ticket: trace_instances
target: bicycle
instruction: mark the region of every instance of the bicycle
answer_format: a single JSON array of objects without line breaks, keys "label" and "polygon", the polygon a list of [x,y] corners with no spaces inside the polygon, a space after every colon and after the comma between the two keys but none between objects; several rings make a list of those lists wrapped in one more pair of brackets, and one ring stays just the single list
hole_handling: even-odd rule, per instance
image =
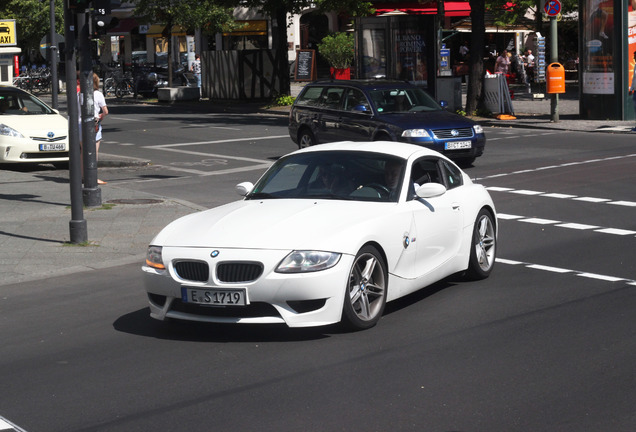
[{"label": "bicycle", "polygon": [[134,94],[134,86],[131,75],[127,73],[119,83],[117,83],[115,90],[115,96],[118,98],[122,98],[126,95],[130,95]]}]

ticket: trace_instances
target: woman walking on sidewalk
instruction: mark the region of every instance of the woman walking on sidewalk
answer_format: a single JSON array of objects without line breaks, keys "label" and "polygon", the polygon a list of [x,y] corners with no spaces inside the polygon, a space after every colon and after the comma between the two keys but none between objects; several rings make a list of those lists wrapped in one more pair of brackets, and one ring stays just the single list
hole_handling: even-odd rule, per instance
[{"label": "woman walking on sidewalk", "polygon": [[[94,112],[96,136],[95,138],[96,144],[96,155],[98,158],[99,149],[102,138],[102,128],[101,121],[108,113],[108,108],[103,93],[99,90],[100,86],[100,77],[95,73],[93,73],[94,103]],[[99,179],[98,179],[96,184],[101,185],[108,183]]]}]

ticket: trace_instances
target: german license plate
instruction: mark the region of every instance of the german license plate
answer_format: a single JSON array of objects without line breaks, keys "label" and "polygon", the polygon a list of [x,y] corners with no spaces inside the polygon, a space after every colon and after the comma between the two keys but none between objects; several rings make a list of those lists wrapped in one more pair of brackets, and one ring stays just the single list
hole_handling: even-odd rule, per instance
[{"label": "german license plate", "polygon": [[64,151],[65,149],[65,144],[63,143],[54,143],[52,144],[40,144],[39,146],[39,150],[42,151]]},{"label": "german license plate", "polygon": [[473,147],[471,141],[455,141],[453,142],[449,142],[445,143],[445,149],[448,150],[465,149]]},{"label": "german license plate", "polygon": [[202,288],[182,286],[181,288],[182,302],[213,306],[243,306],[247,304],[246,291],[244,288],[236,289]]}]

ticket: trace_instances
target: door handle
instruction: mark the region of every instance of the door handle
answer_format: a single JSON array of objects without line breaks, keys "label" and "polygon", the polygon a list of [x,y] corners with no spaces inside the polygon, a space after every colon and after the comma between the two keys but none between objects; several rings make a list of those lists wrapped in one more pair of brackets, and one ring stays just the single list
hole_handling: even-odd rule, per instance
[{"label": "door handle", "polygon": [[456,211],[460,209],[460,204],[458,203],[452,203],[451,208],[452,206],[452,209]]}]

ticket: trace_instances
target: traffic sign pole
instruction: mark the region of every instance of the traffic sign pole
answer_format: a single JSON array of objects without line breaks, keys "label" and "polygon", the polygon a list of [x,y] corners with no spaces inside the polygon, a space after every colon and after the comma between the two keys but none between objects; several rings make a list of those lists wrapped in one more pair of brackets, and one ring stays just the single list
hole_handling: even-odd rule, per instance
[{"label": "traffic sign pole", "polygon": [[[550,49],[551,63],[558,63],[558,42],[557,21],[556,14],[550,17],[550,32],[551,38]],[[551,96],[551,122],[559,122],[558,101],[559,97],[557,93],[553,93]],[[560,7],[559,10],[560,13]]]}]

